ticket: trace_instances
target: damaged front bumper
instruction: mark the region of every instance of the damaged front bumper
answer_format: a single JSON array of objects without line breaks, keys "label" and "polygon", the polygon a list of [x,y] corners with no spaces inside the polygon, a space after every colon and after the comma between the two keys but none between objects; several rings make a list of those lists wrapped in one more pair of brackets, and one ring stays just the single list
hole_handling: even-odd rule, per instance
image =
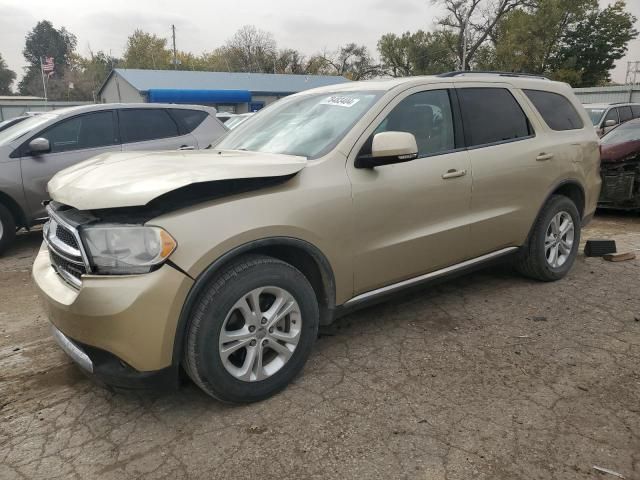
[{"label": "damaged front bumper", "polygon": [[612,163],[601,163],[602,188],[598,203],[598,208],[609,208],[629,210],[633,210],[640,209],[640,160],[636,159],[627,161]]}]

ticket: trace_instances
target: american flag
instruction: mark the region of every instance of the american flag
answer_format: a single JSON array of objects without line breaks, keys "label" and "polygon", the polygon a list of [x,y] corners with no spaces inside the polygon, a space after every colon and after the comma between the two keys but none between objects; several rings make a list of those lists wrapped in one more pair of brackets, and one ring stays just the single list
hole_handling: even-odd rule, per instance
[{"label": "american flag", "polygon": [[43,62],[42,65],[42,70],[43,72],[48,74],[49,75],[53,73],[55,69],[54,58],[52,57],[45,57]]}]

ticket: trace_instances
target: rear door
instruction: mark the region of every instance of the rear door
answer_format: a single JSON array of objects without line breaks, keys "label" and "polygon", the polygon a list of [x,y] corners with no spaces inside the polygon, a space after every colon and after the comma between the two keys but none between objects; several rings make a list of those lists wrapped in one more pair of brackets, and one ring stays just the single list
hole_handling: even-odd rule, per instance
[{"label": "rear door", "polygon": [[[116,152],[121,150],[116,125],[114,111],[106,110],[87,113],[64,119],[31,137],[21,148],[21,167],[25,194],[32,218],[42,218],[47,215],[41,202],[48,199],[46,186],[51,177],[60,170],[97,155],[108,152]],[[28,142],[39,137],[48,139],[51,147],[49,152],[41,154],[31,154],[28,149]]]},{"label": "rear door", "polygon": [[504,84],[458,84],[456,89],[460,103],[465,133],[473,174],[473,182],[471,204],[473,220],[471,224],[470,246],[471,256],[475,257],[510,246],[518,245],[528,230],[539,205],[537,199],[548,191],[551,180],[546,156],[554,153],[546,151],[547,143],[534,129],[534,125],[525,113],[516,96],[523,94]]},{"label": "rear door", "polygon": [[161,150],[192,149],[197,148],[197,142],[191,133],[182,133],[176,121],[165,108],[125,108],[118,110],[120,133],[122,140],[122,147],[124,151],[147,150]]}]

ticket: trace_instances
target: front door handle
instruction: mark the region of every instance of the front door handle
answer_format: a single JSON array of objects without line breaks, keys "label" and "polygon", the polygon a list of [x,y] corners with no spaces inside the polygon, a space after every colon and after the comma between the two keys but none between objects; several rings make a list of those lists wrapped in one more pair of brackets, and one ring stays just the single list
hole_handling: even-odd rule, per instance
[{"label": "front door handle", "polygon": [[178,150],[195,150],[195,146],[183,145],[179,147]]},{"label": "front door handle", "polygon": [[537,162],[538,161],[544,161],[551,160],[554,156],[553,154],[549,153],[543,153],[545,152],[541,153],[536,157]]},{"label": "front door handle", "polygon": [[467,169],[461,170],[450,169],[445,173],[442,176],[443,179],[449,179],[461,177],[466,175],[467,173]]}]

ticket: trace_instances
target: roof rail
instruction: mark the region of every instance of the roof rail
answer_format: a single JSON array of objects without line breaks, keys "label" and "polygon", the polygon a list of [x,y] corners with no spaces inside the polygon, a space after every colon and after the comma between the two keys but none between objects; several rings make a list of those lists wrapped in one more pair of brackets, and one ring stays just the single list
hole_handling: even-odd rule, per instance
[{"label": "roof rail", "polygon": [[542,75],[525,73],[523,72],[511,72],[489,71],[481,71],[476,70],[472,71],[455,71],[443,73],[435,76],[446,78],[450,77],[454,77],[462,75],[473,74],[497,75],[507,77],[525,77],[549,80],[548,78]]}]

